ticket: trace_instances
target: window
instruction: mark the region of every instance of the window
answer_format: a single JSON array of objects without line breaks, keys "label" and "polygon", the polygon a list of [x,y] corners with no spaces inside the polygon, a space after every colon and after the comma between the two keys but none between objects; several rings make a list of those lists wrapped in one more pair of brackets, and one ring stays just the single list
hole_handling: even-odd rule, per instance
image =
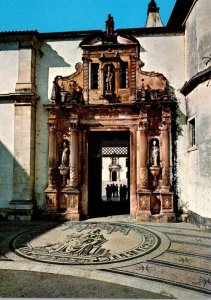
[{"label": "window", "polygon": [[112,159],[112,165],[115,166],[117,165],[117,159],[118,158],[114,157]]},{"label": "window", "polygon": [[191,118],[193,119],[189,120],[189,146],[192,147],[196,145],[196,141],[195,130],[195,118]]},{"label": "window", "polygon": [[117,181],[117,173],[118,172],[114,171],[112,173],[112,181]]},{"label": "window", "polygon": [[99,77],[99,63],[92,63],[91,66],[91,89],[98,89]]},{"label": "window", "polygon": [[122,62],[120,66],[120,88],[128,88],[128,63],[126,62]]}]

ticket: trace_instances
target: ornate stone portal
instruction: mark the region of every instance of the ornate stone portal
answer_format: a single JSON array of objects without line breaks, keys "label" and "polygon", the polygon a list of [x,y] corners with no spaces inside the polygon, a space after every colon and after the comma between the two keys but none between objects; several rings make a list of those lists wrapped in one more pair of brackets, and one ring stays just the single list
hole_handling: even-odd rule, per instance
[{"label": "ornate stone portal", "polygon": [[88,37],[79,45],[83,50],[83,63],[76,63],[76,73],[66,77],[57,76],[54,81],[51,103],[45,106],[49,113],[48,123],[49,127],[49,155],[48,186],[45,192],[45,216],[71,220],[78,220],[89,215],[88,206],[89,199],[88,180],[88,168],[91,168],[88,158],[89,131],[117,131],[125,131],[130,132],[130,216],[139,220],[151,220],[155,219],[169,221],[175,221],[175,216],[173,210],[173,193],[170,189],[170,134],[172,102],[169,97],[167,80],[162,74],[142,71],[143,63],[139,58],[140,44],[134,37],[126,35],[120,31],[115,31],[113,19],[110,14],[106,26],[106,31]]}]

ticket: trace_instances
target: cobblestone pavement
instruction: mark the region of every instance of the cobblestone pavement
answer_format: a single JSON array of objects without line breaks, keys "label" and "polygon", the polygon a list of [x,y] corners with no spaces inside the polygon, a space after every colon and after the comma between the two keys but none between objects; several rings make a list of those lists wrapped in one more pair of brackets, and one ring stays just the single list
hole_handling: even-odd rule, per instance
[{"label": "cobblestone pavement", "polygon": [[210,298],[211,294],[211,234],[200,230],[195,226],[188,223],[138,223],[124,216],[91,219],[83,222],[67,222],[63,223],[49,222],[0,222],[0,269],[5,270],[34,271],[33,272],[76,276],[85,279],[99,280],[105,283],[119,284],[125,287],[138,289],[155,293],[163,297],[182,299],[191,298],[195,299]]}]

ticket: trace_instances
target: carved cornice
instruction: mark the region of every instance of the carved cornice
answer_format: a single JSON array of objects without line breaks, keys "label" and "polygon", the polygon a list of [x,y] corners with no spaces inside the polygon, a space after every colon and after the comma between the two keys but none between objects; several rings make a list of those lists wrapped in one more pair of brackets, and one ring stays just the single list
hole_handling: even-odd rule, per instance
[{"label": "carved cornice", "polygon": [[180,90],[182,94],[186,96],[192,91],[200,84],[210,79],[211,79],[211,66],[206,69],[200,72],[199,72],[194,76],[187,82],[184,85]]}]

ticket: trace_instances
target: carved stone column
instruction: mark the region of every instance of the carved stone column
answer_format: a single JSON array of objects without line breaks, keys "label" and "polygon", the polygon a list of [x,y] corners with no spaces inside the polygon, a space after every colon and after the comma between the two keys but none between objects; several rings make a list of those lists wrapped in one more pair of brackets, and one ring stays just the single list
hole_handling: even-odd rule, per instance
[{"label": "carved stone column", "polygon": [[162,122],[160,126],[161,134],[161,147],[162,169],[162,184],[160,194],[161,192],[161,198],[160,196],[161,202],[161,214],[163,214],[166,221],[174,221],[176,220],[174,212],[173,198],[173,194],[170,190],[170,133],[171,115],[169,107],[164,107],[162,113]]},{"label": "carved stone column", "polygon": [[49,142],[48,161],[48,186],[46,190],[45,191],[45,201],[44,214],[53,214],[57,212],[58,204],[58,192],[56,188],[55,181],[56,181],[55,174],[56,172],[55,167],[55,163],[57,159],[57,146],[56,142],[57,126],[56,112],[50,110],[49,114],[49,118],[48,122],[49,128],[49,139],[48,137]]},{"label": "carved stone column", "polygon": [[150,219],[151,212],[150,211],[150,204],[151,194],[148,188],[148,178],[147,157],[147,136],[146,132],[148,127],[147,118],[147,111],[143,109],[140,113],[140,120],[139,127],[137,133],[137,162],[139,159],[139,163],[137,163],[138,168],[139,168],[138,172],[139,176],[138,187],[138,208],[136,216],[137,221],[147,220],[146,221]]},{"label": "carved stone column", "polygon": [[139,151],[139,157],[136,158],[139,159],[139,185],[138,189],[141,191],[148,190],[148,177],[147,158],[147,138],[146,133],[147,127],[147,123],[141,123],[137,132],[137,137],[139,141],[139,145],[138,143],[137,146],[140,150]]},{"label": "carved stone column", "polygon": [[68,220],[72,220],[76,221],[80,219],[79,208],[79,202],[80,196],[78,188],[78,178],[79,148],[79,137],[78,120],[77,116],[73,116],[75,117],[70,117],[71,136],[70,149],[70,176],[69,185],[65,187],[62,191],[62,192],[67,201],[67,209],[65,213],[65,219]]}]

